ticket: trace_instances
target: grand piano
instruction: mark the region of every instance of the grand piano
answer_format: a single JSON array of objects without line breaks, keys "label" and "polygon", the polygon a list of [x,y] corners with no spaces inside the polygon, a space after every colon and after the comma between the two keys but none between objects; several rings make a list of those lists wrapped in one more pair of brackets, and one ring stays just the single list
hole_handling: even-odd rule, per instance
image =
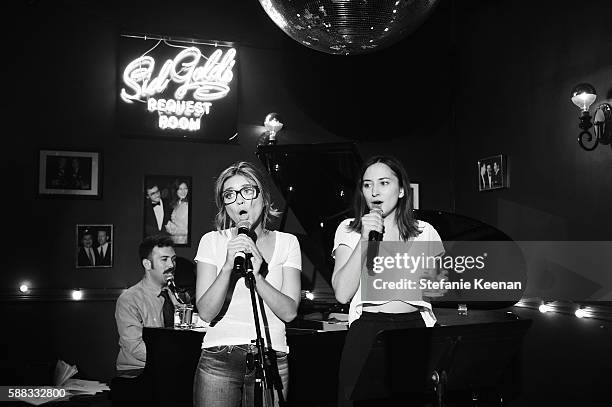
[{"label": "grand piano", "polygon": [[[373,385],[360,387],[353,396],[359,400],[401,400],[418,394],[435,405],[452,405],[454,396],[459,406],[476,394],[493,394],[494,404],[499,405],[499,398],[511,399],[517,390],[517,361],[522,337],[532,321],[519,319],[506,308],[519,301],[522,291],[498,298],[467,298],[460,292],[450,292],[434,305],[439,327],[406,332],[382,331],[371,353],[361,379]],[[330,287],[333,267],[331,252],[335,230],[340,222],[351,215],[351,207],[356,180],[362,161],[353,143],[298,145],[258,145],[257,155],[285,204],[278,228],[298,236],[303,254],[314,269],[308,278],[302,278],[302,290],[315,290],[314,278],[324,278]],[[337,394],[337,372],[347,326],[326,330],[328,316],[347,313],[347,307],[337,303],[331,293],[315,293],[315,300],[302,300],[298,316],[287,328],[290,369],[289,406],[335,406]],[[191,387],[204,332],[158,328],[145,328],[143,335],[147,347],[148,357],[145,371],[158,405],[191,406]],[[414,217],[427,221],[438,230],[447,248],[461,252],[461,242],[504,242],[503,250],[511,253],[500,265],[500,273],[512,273],[507,279],[525,281],[525,267],[518,248],[507,235],[495,228],[477,220],[447,212],[418,210]],[[393,379],[406,363],[422,367],[399,381]],[[430,350],[405,358],[392,356],[405,347]],[[456,312],[459,304],[467,306],[467,315]],[[290,211],[294,214],[298,224],[289,218]]]},{"label": "grand piano", "polygon": [[[331,254],[335,232],[339,223],[352,215],[352,206],[356,183],[362,163],[354,143],[272,145],[258,145],[257,154],[284,200],[283,216],[279,223],[279,228],[297,235],[304,255],[313,264],[314,272],[311,280],[303,279],[301,288],[311,290],[314,280],[321,275],[331,287],[331,276],[334,264]],[[489,281],[522,281],[522,290],[497,291],[491,296],[488,291],[463,290],[450,290],[434,305],[441,308],[456,308],[459,303],[465,304],[469,309],[499,309],[513,305],[521,299],[526,281],[526,265],[520,247],[507,235],[498,229],[475,219],[449,212],[428,210],[414,210],[414,217],[432,224],[443,239],[447,254],[455,256],[474,254],[484,251],[488,254],[486,271]],[[303,231],[285,229],[289,211],[294,213]],[[463,279],[470,280],[475,274],[468,271],[456,272],[450,270],[449,280]],[[313,302],[304,302],[304,306],[312,306]]]}]

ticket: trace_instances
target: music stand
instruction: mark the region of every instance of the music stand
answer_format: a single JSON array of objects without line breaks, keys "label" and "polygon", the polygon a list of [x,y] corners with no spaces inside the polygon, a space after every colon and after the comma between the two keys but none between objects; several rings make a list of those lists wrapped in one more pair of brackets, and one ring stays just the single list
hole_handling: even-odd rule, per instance
[{"label": "music stand", "polygon": [[354,400],[366,400],[405,397],[411,393],[431,395],[435,406],[443,407],[446,401],[447,391],[464,390],[474,390],[498,387],[504,374],[512,359],[519,351],[522,338],[531,324],[531,320],[513,320],[515,321],[482,323],[456,326],[439,326],[431,328],[412,328],[393,330],[382,330],[378,333],[350,398]]},{"label": "music stand", "polygon": [[202,341],[205,333],[197,331],[168,328],[143,327],[143,338],[147,351],[147,357],[144,372],[147,389],[153,401],[153,406],[191,406],[193,402],[193,387],[194,375],[200,358]]}]

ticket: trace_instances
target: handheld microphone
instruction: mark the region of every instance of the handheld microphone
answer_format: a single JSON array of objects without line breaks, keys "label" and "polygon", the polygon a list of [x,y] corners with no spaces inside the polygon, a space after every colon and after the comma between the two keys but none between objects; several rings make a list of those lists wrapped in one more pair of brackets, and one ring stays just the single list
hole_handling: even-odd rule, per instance
[{"label": "handheld microphone", "polygon": [[[234,257],[234,262],[233,271],[239,273],[245,273],[247,266],[247,255],[243,252],[237,252]],[[237,223],[237,235],[244,234],[249,236],[251,226],[250,222],[246,220],[243,220]]]},{"label": "handheld microphone", "polygon": [[[383,233],[376,231],[373,230],[369,232],[368,239],[370,241],[382,241],[383,239]],[[374,204],[372,210],[371,208],[370,213],[374,212],[378,212],[382,217],[383,211],[381,205],[382,204]]]},{"label": "handheld microphone", "polygon": [[237,223],[237,234],[245,234],[248,236],[250,232],[251,226],[250,222],[247,220],[241,220],[241,221]]},{"label": "handheld microphone", "polygon": [[[370,276],[374,276],[373,267],[373,263],[374,257],[378,254],[380,242],[383,240],[383,233],[374,230],[370,230],[367,240],[374,243],[368,243],[366,262],[366,267]],[[370,213],[377,212],[382,216],[383,211],[380,204],[374,204],[370,212]]]}]

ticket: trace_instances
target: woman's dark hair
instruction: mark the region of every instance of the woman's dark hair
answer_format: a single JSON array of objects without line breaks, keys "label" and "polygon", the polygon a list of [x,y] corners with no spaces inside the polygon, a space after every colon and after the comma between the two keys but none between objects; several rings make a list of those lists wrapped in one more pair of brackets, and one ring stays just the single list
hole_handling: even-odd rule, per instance
[{"label": "woman's dark hair", "polygon": [[157,234],[155,235],[147,236],[141,243],[139,247],[139,255],[141,260],[146,259],[152,260],[150,257],[154,248],[157,247],[163,248],[164,247],[174,247],[174,242],[169,236],[161,234]]},{"label": "woman's dark hair", "polygon": [[189,202],[189,196],[190,198],[189,190],[190,186],[188,182],[186,180],[182,179],[177,179],[173,182],[172,187],[172,199],[170,203],[170,208],[175,208],[179,202],[180,200],[178,196],[178,190],[181,184],[183,184],[183,183],[187,186],[188,192],[184,200],[185,202]]},{"label": "woman's dark hair", "polygon": [[404,241],[421,233],[417,226],[418,222],[413,218],[413,205],[409,179],[403,166],[399,160],[392,156],[386,156],[378,155],[370,158],[363,165],[358,179],[354,196],[354,212],[355,218],[349,226],[349,229],[360,233],[362,225],[361,221],[361,217],[369,211],[362,189],[363,177],[367,169],[373,164],[380,163],[387,165],[398,178],[399,187],[404,189],[404,195],[398,199],[395,215],[395,220],[398,226],[400,236]]}]

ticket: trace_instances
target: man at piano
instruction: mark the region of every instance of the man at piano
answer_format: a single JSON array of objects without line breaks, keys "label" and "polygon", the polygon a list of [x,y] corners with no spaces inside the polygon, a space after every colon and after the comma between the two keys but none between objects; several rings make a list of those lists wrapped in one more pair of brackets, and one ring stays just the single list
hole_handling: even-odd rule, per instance
[{"label": "man at piano", "polygon": [[168,235],[153,235],[145,238],[140,245],[139,254],[144,271],[144,275],[140,281],[123,292],[117,300],[115,315],[119,337],[119,344],[120,348],[116,363],[116,376],[111,383],[111,396],[114,405],[139,405],[143,403],[143,398],[148,392],[144,390],[143,373],[146,360],[146,350],[142,335],[143,327],[172,327],[174,322],[174,300],[167,287],[168,281],[173,278],[176,257],[173,240]]},{"label": "man at piano", "polygon": [[[355,195],[354,210],[356,218],[344,220],[338,227],[335,236],[332,254],[335,259],[332,283],[336,298],[342,304],[350,303],[348,320],[349,326],[340,364],[339,379],[338,406],[352,405],[351,396],[376,335],[381,330],[433,326],[436,320],[430,303],[421,298],[417,300],[367,301],[362,300],[361,274],[362,264],[366,254],[361,252],[361,242],[370,240],[426,242],[432,256],[441,255],[444,250],[439,234],[429,223],[414,219],[409,179],[403,166],[396,158],[388,156],[375,156],[368,160],[362,168]],[[430,277],[437,280],[443,277],[439,275]]]}]

